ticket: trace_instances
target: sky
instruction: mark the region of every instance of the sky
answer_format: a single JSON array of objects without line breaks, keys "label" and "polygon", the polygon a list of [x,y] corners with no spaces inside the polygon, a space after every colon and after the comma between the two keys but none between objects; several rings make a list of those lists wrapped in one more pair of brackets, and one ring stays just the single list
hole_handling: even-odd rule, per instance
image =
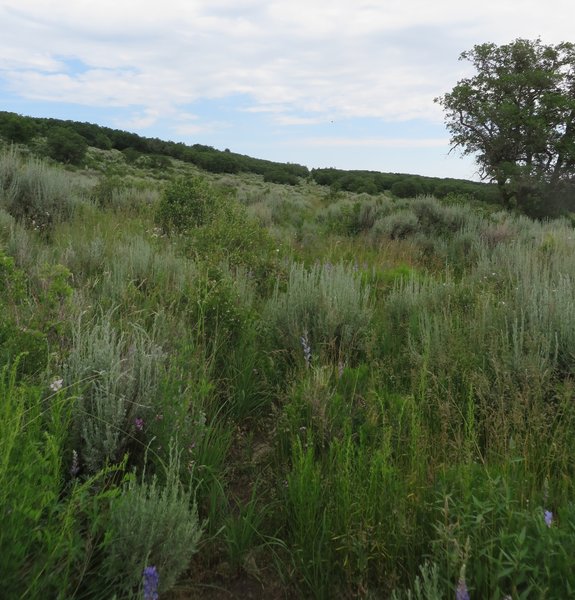
[{"label": "sky", "polygon": [[0,0],[0,109],[25,115],[84,121],[167,140],[204,144],[259,158],[303,164],[311,168],[332,167],[471,179],[479,178],[473,159],[451,150],[442,110],[433,99],[451,90],[458,80],[472,73],[468,64],[457,60],[461,52],[485,41],[503,45],[517,38],[540,39],[547,44],[574,40],[575,3],[571,0],[484,0],[471,3],[460,0],[102,0]]}]

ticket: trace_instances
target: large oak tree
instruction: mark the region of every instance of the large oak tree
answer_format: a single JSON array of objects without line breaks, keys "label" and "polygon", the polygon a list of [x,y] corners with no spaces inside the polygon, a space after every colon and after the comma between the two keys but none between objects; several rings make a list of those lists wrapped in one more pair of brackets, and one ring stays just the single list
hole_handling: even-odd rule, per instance
[{"label": "large oak tree", "polygon": [[542,44],[541,40],[518,39],[506,45],[482,44],[461,54],[460,60],[470,61],[477,74],[459,81],[450,93],[436,99],[445,109],[446,124],[451,136],[452,148],[461,148],[464,154],[475,154],[482,178],[498,183],[503,202],[510,207],[515,206],[534,216],[544,216],[575,208],[575,44],[561,43],[555,46]]}]

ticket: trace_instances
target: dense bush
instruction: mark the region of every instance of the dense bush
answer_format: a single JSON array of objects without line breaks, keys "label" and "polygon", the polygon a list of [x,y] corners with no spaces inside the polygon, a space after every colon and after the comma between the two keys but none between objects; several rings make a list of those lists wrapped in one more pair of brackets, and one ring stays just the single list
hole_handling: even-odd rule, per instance
[{"label": "dense bush", "polygon": [[154,566],[159,578],[158,591],[163,593],[173,587],[178,577],[188,566],[191,558],[197,550],[202,531],[192,490],[183,486],[180,481],[180,456],[172,448],[162,484],[155,475],[148,480],[138,481],[134,474],[124,486],[120,494],[112,501],[106,535],[110,542],[107,546],[107,555],[104,562],[104,578],[117,590],[121,590],[128,598],[141,598],[143,593],[143,574],[146,567]]},{"label": "dense bush", "polygon": [[269,182],[281,184],[293,185],[297,185],[299,181],[298,177],[295,175],[279,168],[274,169],[266,171],[264,174],[264,181]]},{"label": "dense bush", "polygon": [[156,218],[158,223],[165,232],[185,233],[193,228],[202,226],[212,221],[224,198],[210,187],[206,180],[198,177],[189,178],[179,178],[171,182],[164,191],[161,199]]},{"label": "dense bush", "polygon": [[396,182],[391,186],[390,190],[393,195],[399,198],[413,198],[423,193],[423,186],[417,182],[410,180],[401,180]]},{"label": "dense bush", "polygon": [[79,134],[73,130],[65,127],[55,127],[48,132],[47,143],[48,155],[55,160],[66,163],[72,163],[77,164],[82,160],[85,155],[88,145],[85,139]]},{"label": "dense bush", "polygon": [[371,315],[369,292],[351,268],[340,264],[316,264],[308,270],[303,265],[293,264],[290,270],[285,292],[279,284],[273,297],[268,301],[265,312],[265,322],[273,337],[277,348],[289,351],[292,359],[298,362],[309,361],[311,355],[351,361],[365,349],[365,340]]},{"label": "dense bush", "polygon": [[154,414],[154,404],[164,357],[161,351],[144,332],[136,328],[128,335],[119,334],[113,326],[110,315],[105,315],[93,323],[78,323],[74,329],[72,348],[64,368],[64,382],[69,386],[76,386],[80,397],[74,410],[74,425],[76,432],[76,445],[80,459],[90,473],[95,472],[107,464],[119,461],[134,439],[138,419],[145,419]]}]

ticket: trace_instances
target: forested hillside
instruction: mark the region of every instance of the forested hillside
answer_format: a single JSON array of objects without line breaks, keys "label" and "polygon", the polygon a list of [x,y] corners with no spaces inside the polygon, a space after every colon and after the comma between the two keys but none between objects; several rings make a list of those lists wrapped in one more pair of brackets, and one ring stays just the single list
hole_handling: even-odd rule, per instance
[{"label": "forested hillside", "polygon": [[136,134],[91,124],[53,119],[27,117],[7,112],[0,112],[0,136],[10,142],[26,144],[37,153],[61,162],[84,165],[88,147],[104,150],[116,149],[122,152],[127,162],[160,169],[168,168],[171,157],[192,164],[211,173],[251,173],[263,175],[265,181],[296,186],[301,179],[310,176],[318,183],[339,190],[376,195],[384,191],[390,191],[398,197],[413,197],[419,194],[433,194],[440,199],[453,192],[489,202],[498,202],[497,186],[462,180],[425,177],[415,175],[364,171],[347,171],[330,168],[309,170],[304,165],[280,163],[254,158],[200,144],[189,145],[140,136]]}]

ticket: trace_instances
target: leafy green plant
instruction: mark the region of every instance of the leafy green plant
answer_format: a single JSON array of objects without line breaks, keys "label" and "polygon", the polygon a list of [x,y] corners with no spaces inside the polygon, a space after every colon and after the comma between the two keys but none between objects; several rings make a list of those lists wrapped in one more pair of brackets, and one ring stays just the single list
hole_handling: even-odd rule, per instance
[{"label": "leafy green plant", "polygon": [[226,544],[230,561],[233,567],[237,569],[243,568],[248,572],[255,567],[250,565],[250,558],[253,562],[255,552],[267,542],[262,532],[262,526],[269,508],[265,506],[262,507],[258,501],[258,484],[255,483],[250,499],[245,503],[232,508],[226,520],[223,534]]},{"label": "leafy green plant", "polygon": [[72,401],[60,387],[62,383],[53,384],[49,396],[44,395],[38,386],[16,382],[16,365],[2,368],[0,377],[0,511],[3,516],[0,532],[0,570],[3,574],[2,593],[8,598],[31,597],[73,598],[84,583],[84,576],[92,563],[91,547],[97,540],[96,528],[109,499],[114,493],[113,489],[103,490],[101,483],[110,473],[100,473],[81,483],[68,471],[73,462],[69,449],[69,432],[72,416]]},{"label": "leafy green plant", "polygon": [[199,177],[176,178],[167,186],[161,198],[156,217],[158,224],[167,232],[183,233],[195,227],[199,227],[211,221],[215,214],[222,197],[209,185],[207,181]]}]

